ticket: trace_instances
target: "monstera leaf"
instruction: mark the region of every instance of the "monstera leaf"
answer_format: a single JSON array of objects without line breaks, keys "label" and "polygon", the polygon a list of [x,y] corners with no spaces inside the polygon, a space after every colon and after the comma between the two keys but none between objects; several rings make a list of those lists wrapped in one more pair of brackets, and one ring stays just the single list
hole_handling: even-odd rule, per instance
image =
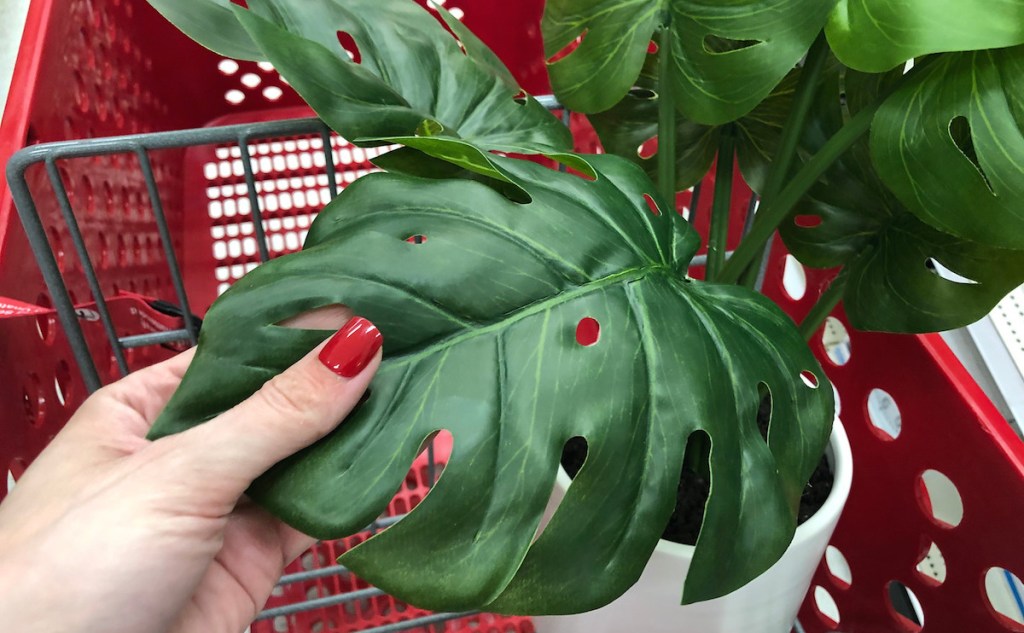
[{"label": "monstera leaf", "polygon": [[553,57],[579,38],[578,47],[549,67],[554,91],[569,108],[585,113],[603,112],[618,103],[636,83],[655,32],[665,24],[671,31],[671,56],[675,81],[671,87],[679,110],[691,121],[714,126],[746,115],[770,93],[801,59],[827,20],[835,0],[733,0],[729,2],[709,2],[694,0],[548,0],[542,25],[547,56]]},{"label": "monstera leaf", "polygon": [[872,126],[871,153],[882,179],[908,209],[926,223],[948,233],[994,247],[1024,250],[1024,117],[1024,46],[1001,50],[946,54],[932,60],[883,104]]},{"label": "monstera leaf", "polygon": [[[842,302],[853,325],[859,329],[916,333],[940,331],[971,324],[986,315],[1009,291],[1024,282],[1024,253],[994,247],[950,235],[920,221],[888,190],[872,164],[867,141],[859,143],[828,172],[796,210],[794,217],[780,228],[787,247],[802,263],[819,268],[845,267],[846,283]],[[902,76],[899,71],[885,75],[866,75],[834,66],[827,72],[804,146],[812,153],[843,124],[844,114],[854,114]],[[845,98],[848,112],[841,105]]]},{"label": "monstera leaf", "polygon": [[[696,432],[709,437],[713,490],[683,598],[689,602],[723,595],[763,572],[784,552],[794,531],[797,502],[828,438],[834,400],[825,376],[788,318],[768,300],[743,288],[701,284],[684,277],[699,238],[676,213],[651,213],[645,196],[657,196],[641,170],[613,156],[587,157],[597,178],[592,181],[526,161],[497,157],[495,162],[531,196],[526,204],[511,201],[482,183],[464,180],[432,180],[377,172],[355,182],[316,219],[302,252],[271,261],[245,277],[220,298],[205,319],[198,352],[181,386],[153,429],[152,438],[180,431],[232,407],[331,333],[288,329],[275,324],[319,306],[343,303],[377,323],[385,338],[385,358],[367,401],[327,438],[269,471],[250,490],[255,499],[302,531],[327,539],[361,530],[385,508],[426,438],[442,428],[453,434],[453,453],[437,485],[409,516],[351,551],[341,561],[365,579],[413,604],[442,611],[477,608],[516,613],[572,613],[603,606],[636,581],[672,513],[687,439]],[[553,485],[563,445],[577,435],[587,439],[589,456],[549,525],[533,542]],[[755,420],[763,388],[772,393],[773,413],[766,442]],[[583,319],[595,319],[600,338],[581,346],[574,333]]]},{"label": "monstera leaf", "polygon": [[[648,56],[635,88],[610,110],[588,116],[606,151],[640,164],[652,178],[656,175],[657,161],[653,155],[643,155],[640,150],[645,143],[658,136],[658,57],[652,54]],[[758,193],[763,186],[791,106],[800,70],[793,69],[753,111],[730,124],[735,138],[737,159],[745,180]],[[679,115],[677,122],[676,189],[682,191],[701,181],[710,168],[716,155],[723,126],[700,125]]]},{"label": "monstera leaf", "polygon": [[1018,0],[840,0],[829,19],[826,31],[832,49],[845,65],[862,71],[883,72],[914,58],[939,52],[980,50],[1012,46],[1024,43],[1024,4]]},{"label": "monstera leaf", "polygon": [[[248,10],[234,5],[234,16],[263,54],[327,124],[354,143],[361,145],[401,144],[494,178],[501,178],[490,159],[490,151],[521,154],[546,154],[558,159],[561,153],[572,149],[572,134],[536,100],[522,93],[503,64],[483,43],[442,9],[438,9],[459,39],[454,38],[434,16],[411,0],[251,0]],[[186,32],[202,43],[216,50],[222,35],[211,27],[199,35],[194,29]],[[181,6],[207,6],[212,0],[189,0]],[[347,34],[349,50],[342,47],[338,33]]]},{"label": "monstera leaf", "polygon": [[221,55],[232,58],[253,61],[263,59],[263,53],[236,19],[233,12],[231,0],[147,0],[156,10],[188,36]]}]

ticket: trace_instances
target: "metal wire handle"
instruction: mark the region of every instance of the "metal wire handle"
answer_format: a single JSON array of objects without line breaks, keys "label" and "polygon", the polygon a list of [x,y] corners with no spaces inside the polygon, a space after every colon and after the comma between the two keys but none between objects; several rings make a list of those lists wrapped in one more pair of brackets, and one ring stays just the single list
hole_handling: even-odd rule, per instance
[{"label": "metal wire handle", "polygon": [[[299,119],[40,144],[26,148],[13,155],[7,165],[6,174],[14,203],[87,390],[90,394],[102,386],[102,381],[74,307],[68,287],[48,238],[27,178],[28,170],[37,165],[44,166],[73,246],[121,375],[129,373],[125,350],[134,348],[178,342],[197,343],[197,330],[179,261],[174,250],[169,224],[150,158],[150,152],[202,145],[236,144],[239,148],[260,263],[270,260],[270,252],[250,146],[255,141],[274,138],[312,136],[321,140],[330,199],[339,195],[337,168],[334,161],[331,129],[317,118]],[[178,330],[122,337],[118,333],[64,181],[58,166],[58,161],[119,154],[133,155],[138,159],[184,327]],[[379,589],[372,588],[312,599],[268,609],[258,615],[256,620],[266,620],[383,595]],[[434,614],[365,630],[369,633],[390,633],[440,623],[473,615],[478,612]],[[331,566],[282,576],[277,586],[348,573],[342,565]],[[427,455],[427,485],[431,487],[436,479],[437,466],[432,442]],[[380,519],[366,528],[371,532],[383,529],[402,519],[405,514]],[[560,109],[561,105],[551,96],[540,96],[537,100],[550,109]]]}]

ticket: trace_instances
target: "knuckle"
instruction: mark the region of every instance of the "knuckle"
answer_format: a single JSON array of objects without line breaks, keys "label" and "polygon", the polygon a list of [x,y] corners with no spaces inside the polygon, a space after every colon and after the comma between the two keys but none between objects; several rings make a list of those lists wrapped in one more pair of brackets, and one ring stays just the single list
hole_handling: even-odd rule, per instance
[{"label": "knuckle", "polygon": [[305,416],[313,401],[312,395],[305,386],[301,385],[282,374],[273,378],[265,384],[258,393],[263,403],[276,413],[292,417]]},{"label": "knuckle", "polygon": [[263,404],[270,408],[274,413],[290,418],[305,419],[315,417],[322,408],[323,397],[315,382],[293,371],[287,371],[274,377],[265,384],[258,393]]}]

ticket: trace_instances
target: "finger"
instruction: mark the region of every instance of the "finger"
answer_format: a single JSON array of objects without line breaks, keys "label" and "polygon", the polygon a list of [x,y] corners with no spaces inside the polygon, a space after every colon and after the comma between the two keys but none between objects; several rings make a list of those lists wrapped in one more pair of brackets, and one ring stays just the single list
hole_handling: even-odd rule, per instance
[{"label": "finger", "polygon": [[356,406],[380,363],[382,340],[381,334],[368,320],[356,317],[352,319],[327,341],[290,368],[269,381],[250,398],[210,421],[177,436],[175,451],[192,466],[184,471],[205,481],[218,481],[219,499],[210,499],[214,503],[233,504],[252,481],[276,463],[325,436]]},{"label": "finger", "polygon": [[277,520],[279,537],[281,541],[283,557],[286,563],[290,563],[316,544],[318,540],[303,533],[289,526],[282,521]]},{"label": "finger", "polygon": [[[101,400],[111,399],[139,413],[149,427],[165,406],[177,388],[195,355],[196,348],[192,348],[169,359],[142,369],[131,374],[97,392],[96,399]],[[103,416],[88,416],[95,419]],[[110,404],[105,402],[102,406],[106,407]]]},{"label": "finger", "polygon": [[[143,431],[146,432],[166,405],[181,382],[196,352],[196,348],[192,348],[167,360],[139,370],[102,390],[99,399],[109,397],[139,413],[145,423]],[[352,316],[351,310],[344,306],[335,305],[317,309],[289,319],[280,325],[286,327],[312,329],[336,329],[339,324],[347,322]]]}]

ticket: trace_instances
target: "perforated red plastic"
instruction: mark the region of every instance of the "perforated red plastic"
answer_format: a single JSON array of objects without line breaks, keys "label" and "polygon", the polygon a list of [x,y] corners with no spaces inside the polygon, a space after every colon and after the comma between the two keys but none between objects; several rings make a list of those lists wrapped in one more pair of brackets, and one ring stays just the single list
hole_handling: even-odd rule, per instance
[{"label": "perforated red plastic", "polygon": [[[1019,501],[1024,495],[1024,448],[939,337],[901,337],[850,332],[848,347],[831,348],[833,361],[818,336],[813,344],[837,387],[855,456],[854,489],[825,565],[819,570],[800,619],[808,632],[913,632],[920,627],[897,613],[890,600],[889,583],[900,582],[915,595],[927,632],[1024,631],[1024,614],[1006,609],[999,615],[988,598],[1003,568],[1024,578],[1024,518]],[[269,66],[225,60],[195,45],[166,24],[145,2],[130,0],[33,0],[0,138],[0,159],[32,143],[308,115],[299,100]],[[14,479],[62,426],[84,395],[67,344],[49,308],[50,302],[4,185],[0,182],[0,298],[0,473]],[[229,147],[160,152],[152,156],[176,248],[196,311],[201,313],[224,287],[257,263],[238,158]],[[122,335],[147,331],[146,302],[129,292],[174,301],[136,159],[113,157],[64,162],[63,175],[108,296]],[[273,255],[294,251],[326,195],[315,139],[277,139],[252,146],[259,168],[272,175],[261,190]],[[448,0],[445,6],[463,13],[465,22],[498,52],[527,90],[538,95],[548,91],[538,24],[543,1]],[[254,633],[349,631],[398,621],[420,612],[379,595],[370,600],[255,624]],[[773,252],[766,292],[796,318],[806,313],[828,275],[799,268],[778,245]],[[88,309],[90,297],[44,174],[32,173],[32,188],[76,302]],[[274,606],[361,586],[353,576],[341,576],[292,584],[270,602]],[[481,617],[431,627],[448,631],[533,631],[528,620]],[[333,148],[342,186],[370,167],[367,153],[337,139]],[[298,561],[290,572],[328,565],[351,541],[323,545]],[[110,351],[99,328],[85,320],[85,329],[102,374],[111,377]],[[749,202],[749,192],[737,181],[731,238],[734,245]],[[128,352],[132,367],[147,365],[170,351],[152,348]],[[422,495],[423,475],[414,470],[413,478],[391,509]],[[713,182],[708,178],[698,213],[697,227],[706,233]],[[585,123],[577,116],[572,123],[584,150],[596,147]],[[679,196],[680,207],[690,206],[689,192]]]},{"label": "perforated red plastic", "polygon": [[[939,336],[906,336],[853,332],[840,309],[834,315],[850,335],[848,353],[828,355],[819,335],[811,343],[839,393],[842,419],[852,443],[855,468],[850,499],[832,542],[834,550],[818,571],[800,619],[809,633],[839,630],[849,633],[904,632],[1024,631],[1023,616],[1013,595],[991,602],[1008,582],[1003,570],[1024,578],[1024,553],[1020,536],[1024,527],[1024,451],[1020,440]],[[797,301],[782,284],[787,255],[778,247],[765,292],[799,319],[808,311],[831,274],[807,270],[806,294]],[[923,626],[898,613],[890,596],[890,583],[900,583],[910,591],[923,617]]]}]

